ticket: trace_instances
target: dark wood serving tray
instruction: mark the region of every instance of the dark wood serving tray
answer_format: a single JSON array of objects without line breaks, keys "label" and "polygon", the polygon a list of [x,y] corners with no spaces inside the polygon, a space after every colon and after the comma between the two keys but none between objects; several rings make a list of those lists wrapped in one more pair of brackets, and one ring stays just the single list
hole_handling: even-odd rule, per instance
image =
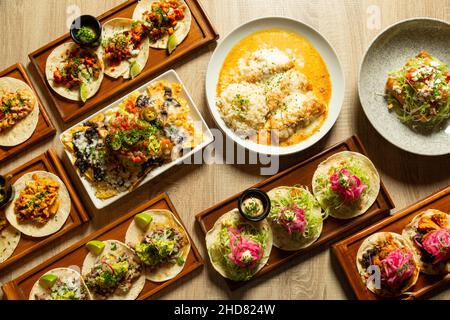
[{"label": "dark wood serving tray", "polygon": [[17,63],[0,72],[0,77],[11,77],[22,81],[29,85],[37,99],[40,111],[39,118],[36,128],[32,136],[27,140],[21,144],[11,147],[6,147],[0,146],[0,163],[14,156],[27,149],[32,145],[41,141],[55,134],[56,130],[46,112],[41,100],[27,74],[24,68],[21,64]]},{"label": "dark wood serving tray", "polygon": [[[323,248],[329,243],[337,241],[343,237],[349,232],[369,222],[383,217],[389,214],[394,205],[387,191],[382,182],[381,183],[380,192],[375,202],[368,210],[365,214],[350,220],[340,220],[330,217],[325,220],[322,233],[319,239],[309,247],[298,251],[284,251],[273,246],[267,265],[258,272],[253,279],[261,276],[277,268],[295,257],[319,247]],[[333,154],[343,151],[353,151],[366,154],[365,150],[358,138],[354,136],[338,144],[305,161],[277,174],[272,177],[253,186],[262,189],[266,192],[278,186],[285,186],[302,185],[307,186],[311,190],[311,183],[313,175],[318,165],[327,158]],[[237,200],[241,194],[239,193],[198,214],[196,219],[205,235],[212,228],[217,219],[227,212],[237,207]],[[231,290],[238,288],[249,282],[236,282],[226,279],[228,285]]]},{"label": "dark wood serving tray", "polygon": [[[71,39],[68,33],[61,37],[49,43],[43,47],[29,54],[29,57],[50,99],[53,103],[55,111],[58,113],[64,123],[67,123],[81,115],[105,105],[108,99],[119,94],[143,81],[174,64],[188,55],[194,53],[200,48],[205,46],[215,41],[219,36],[215,30],[205,12],[197,0],[185,0],[192,14],[192,22],[190,32],[186,38],[169,57],[166,50],[156,49],[150,48],[149,58],[147,63],[141,74],[133,80],[115,79],[105,75],[100,89],[95,96],[91,98],[84,104],[81,102],[68,100],[55,93],[48,84],[45,74],[45,67],[48,56],[55,48]],[[131,18],[138,0],[129,0],[99,16],[98,19],[103,23],[113,18],[122,17]]]},{"label": "dark wood serving tray", "polygon": [[[167,209],[174,213],[178,220],[183,224],[174,206],[167,195],[165,193],[141,205],[121,218],[93,233],[67,249],[21,276],[14,280],[5,284],[2,288],[8,300],[13,300],[28,299],[29,294],[33,285],[44,274],[48,271],[54,268],[61,267],[78,266],[80,270],[85,257],[88,253],[85,244],[93,239],[102,240],[118,240],[123,242],[129,225],[136,214],[149,209]],[[190,236],[191,250],[188,256],[184,269],[174,278],[165,282],[159,283],[152,282],[147,280],[141,293],[137,299],[140,300],[146,299],[202,266],[204,262]]]},{"label": "dark wood serving tray", "polygon": [[[392,216],[385,219],[333,245],[332,249],[350,284],[355,294],[357,299],[366,300],[379,300],[383,298],[376,295],[367,289],[361,280],[356,265],[356,255],[360,246],[365,239],[376,232],[392,232],[401,233],[404,227],[417,215],[423,211],[429,209],[436,209],[445,212],[450,212],[450,186],[431,195],[426,198],[415,203]],[[408,300],[420,298],[450,283],[450,273],[446,276],[434,276],[426,275],[421,273],[415,286],[408,290],[413,294],[400,296],[398,299],[408,299]]]},{"label": "dark wood serving tray", "polygon": [[34,171],[45,171],[50,172],[58,176],[63,181],[66,186],[71,198],[71,210],[67,221],[59,231],[46,237],[36,238],[31,237],[21,234],[20,241],[12,256],[2,263],[0,263],[0,270],[18,261],[27,255],[35,252],[52,241],[62,236],[81,225],[89,220],[89,217],[86,212],[84,207],[64,169],[62,164],[56,153],[52,148],[45,153],[39,156],[9,173],[12,175],[12,181],[14,182],[26,173]]}]

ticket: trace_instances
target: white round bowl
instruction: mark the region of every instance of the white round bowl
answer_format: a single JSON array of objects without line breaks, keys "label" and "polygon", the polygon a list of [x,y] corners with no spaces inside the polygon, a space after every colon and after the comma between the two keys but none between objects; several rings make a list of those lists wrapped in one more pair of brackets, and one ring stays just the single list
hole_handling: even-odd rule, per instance
[{"label": "white round bowl", "polygon": [[[293,19],[282,17],[265,17],[253,20],[240,26],[235,29],[222,40],[215,50],[209,63],[206,76],[206,92],[209,109],[218,127],[227,135],[238,144],[247,149],[257,153],[272,155],[283,155],[292,154],[304,150],[316,143],[327,134],[337,120],[343,103],[345,90],[345,83],[343,71],[338,57],[334,49],[328,41],[317,31],[311,27],[299,21]],[[275,28],[292,31],[309,40],[316,49],[320,53],[328,68],[332,84],[332,93],[328,108],[328,114],[326,119],[321,128],[315,133],[307,139],[297,144],[286,147],[262,145],[249,140],[242,139],[234,133],[232,129],[227,126],[223,120],[219,111],[216,106],[216,90],[220,72],[225,59],[230,51],[240,40],[253,33],[262,30]]]}]

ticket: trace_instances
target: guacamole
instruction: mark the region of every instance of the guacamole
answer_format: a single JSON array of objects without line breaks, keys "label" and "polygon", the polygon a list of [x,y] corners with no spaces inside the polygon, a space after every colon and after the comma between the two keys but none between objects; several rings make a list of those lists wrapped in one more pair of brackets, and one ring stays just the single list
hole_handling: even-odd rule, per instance
[{"label": "guacamole", "polygon": [[83,43],[88,44],[92,42],[97,38],[97,34],[91,27],[83,26],[77,31],[76,35],[80,42],[81,41]]}]

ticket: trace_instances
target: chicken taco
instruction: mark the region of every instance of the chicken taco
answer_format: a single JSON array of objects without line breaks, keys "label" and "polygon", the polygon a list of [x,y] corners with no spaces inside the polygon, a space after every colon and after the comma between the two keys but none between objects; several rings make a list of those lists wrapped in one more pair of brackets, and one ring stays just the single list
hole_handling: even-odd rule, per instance
[{"label": "chicken taco", "polygon": [[105,64],[105,73],[114,78],[122,77],[125,79],[133,78],[139,74],[143,69],[147,62],[149,54],[149,41],[147,35],[147,30],[141,22],[125,18],[115,18],[107,22],[103,25],[102,38],[102,42],[103,60]]},{"label": "chicken taco", "polygon": [[150,41],[150,47],[160,49],[169,49],[169,53],[186,38],[190,30],[192,17],[189,9],[184,0],[140,0],[134,11],[133,16],[133,20],[143,21],[144,25],[148,30],[148,34]]},{"label": "chicken taco", "polygon": [[37,99],[31,88],[24,82],[14,78],[4,77],[0,79],[0,146],[9,147],[18,145],[29,139],[35,131],[39,118],[39,108]]},{"label": "chicken taco", "polygon": [[12,255],[16,248],[20,240],[21,233],[11,225],[6,218],[4,212],[0,211],[0,263],[5,261]]},{"label": "chicken taco", "polygon": [[268,192],[271,203],[271,209],[267,219],[272,229],[274,245],[283,250],[292,251],[301,249],[309,246],[319,238],[322,230],[323,222],[322,211],[313,195],[306,189],[298,187],[278,187]]},{"label": "chicken taco", "polygon": [[100,88],[104,75],[104,65],[102,60],[97,53],[90,49],[80,47],[76,44],[72,42],[68,42],[59,46],[52,51],[47,59],[45,71],[47,80],[51,88],[57,93],[63,97],[71,100],[84,102],[96,94]]},{"label": "chicken taco", "polygon": [[190,240],[184,228],[169,210],[157,210],[150,210],[136,215],[129,227],[126,234],[125,243],[135,250],[136,254],[145,266],[146,279],[156,282],[162,282],[173,278],[183,270],[190,251]]},{"label": "chicken taco", "polygon": [[133,300],[137,298],[145,285],[145,277],[143,267],[133,250],[121,242],[114,240],[103,241],[104,247],[101,252],[97,255],[92,252],[88,253],[83,263],[82,270],[83,277],[88,288],[95,299],[106,300]]},{"label": "chicken taco", "polygon": [[236,208],[220,217],[215,223],[213,227],[206,235],[206,244],[209,256],[213,267],[224,277],[236,281],[246,281],[250,279],[261,269],[267,264],[272,247],[272,232],[267,221],[255,222],[248,221],[241,217],[238,210]]},{"label": "chicken taco", "polygon": [[6,209],[6,217],[9,223],[24,234],[33,237],[42,237],[47,236],[56,232],[64,225],[71,211],[71,201],[69,193],[66,187],[59,177],[51,173],[43,171],[36,171],[25,174],[14,183],[14,187],[16,191],[15,196]]},{"label": "chicken taco", "polygon": [[313,192],[321,207],[325,210],[326,214],[338,219],[350,219],[363,214],[370,208],[375,201],[378,195],[380,187],[380,177],[374,165],[368,158],[361,154],[355,152],[345,151],[332,155],[320,164],[314,174],[312,182]]},{"label": "chicken taco", "polygon": [[369,290],[378,295],[385,297],[395,297],[405,293],[416,283],[420,272],[419,264],[416,260],[412,249],[407,240],[398,234],[390,232],[380,232],[370,236],[364,240],[357,253],[356,263],[358,271],[363,282]]},{"label": "chicken taco", "polygon": [[429,209],[416,216],[404,229],[402,233],[403,237],[409,241],[414,250],[418,262],[423,273],[434,275],[435,274],[445,274],[450,273],[450,215],[441,211],[432,209]]},{"label": "chicken taco", "polygon": [[92,300],[92,297],[86,285],[79,272],[69,268],[56,268],[47,272],[36,282],[32,288],[29,296],[29,300]]}]

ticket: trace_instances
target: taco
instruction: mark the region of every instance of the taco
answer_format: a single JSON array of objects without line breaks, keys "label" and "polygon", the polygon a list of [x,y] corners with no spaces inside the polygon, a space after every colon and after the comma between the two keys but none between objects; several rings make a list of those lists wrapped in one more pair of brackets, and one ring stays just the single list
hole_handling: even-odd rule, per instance
[{"label": "taco", "polygon": [[47,272],[35,283],[30,292],[29,300],[92,300],[92,297],[86,285],[79,272],[69,268],[56,268]]},{"label": "taco", "polygon": [[[396,297],[407,292],[407,290],[414,286],[417,281],[420,271],[419,266],[412,249],[407,240],[398,234],[390,232],[380,232],[372,235],[364,240],[357,253],[356,262],[358,271],[363,282],[369,290],[378,295],[385,297]],[[379,275],[379,281],[375,278]],[[370,280],[374,278],[375,281]]]},{"label": "taco", "polygon": [[145,277],[143,267],[137,256],[135,255],[134,251],[123,243],[115,240],[103,241],[105,245],[104,250],[98,255],[94,255],[91,251],[86,257],[83,263],[82,270],[83,277],[88,288],[95,299],[108,300],[133,300],[137,298],[145,285]]},{"label": "taco", "polygon": [[[181,0],[140,0],[134,11],[133,16],[133,20],[143,21],[144,25],[148,30],[148,35],[150,39],[150,47],[158,49],[166,49],[170,46],[175,46],[184,41],[190,30],[192,18],[191,13],[185,1]],[[174,48],[169,48],[171,52]]]},{"label": "taco", "polygon": [[[167,210],[150,210],[136,216],[129,227],[126,234],[125,243],[135,250],[136,254],[145,266],[146,279],[155,282],[162,282],[173,278],[183,270],[185,264],[190,251],[190,242],[186,231],[179,221],[174,217],[173,213]],[[143,215],[147,215],[149,224],[140,226],[135,218]]]},{"label": "taco", "polygon": [[66,187],[59,177],[51,173],[43,171],[34,171],[26,174],[19,178],[14,184],[16,192],[12,201],[6,209],[6,217],[9,223],[24,234],[33,237],[42,237],[47,236],[56,232],[64,225],[71,211],[71,201],[69,193]]},{"label": "taco", "polygon": [[313,176],[312,185],[314,195],[318,201],[320,206],[324,209],[326,214],[338,219],[350,219],[363,214],[370,208],[375,201],[378,195],[380,187],[380,177],[373,163],[366,157],[360,153],[345,151],[333,155],[328,158],[319,165]]},{"label": "taco", "polygon": [[37,99],[31,88],[24,82],[14,78],[4,77],[0,79],[0,146],[10,147],[18,145],[29,139],[35,131],[39,118],[39,108]]},{"label": "taco", "polygon": [[4,212],[0,211],[0,263],[5,261],[12,255],[18,244],[20,240],[21,235],[20,231],[16,230],[13,226],[10,225],[5,216]]},{"label": "taco", "polygon": [[147,36],[147,31],[143,24],[140,22],[125,18],[115,18],[107,22],[103,25],[102,38],[102,42],[103,60],[105,64],[105,73],[114,78],[118,78],[122,76],[124,79],[133,78],[139,74],[143,69],[147,62],[149,54],[149,40]]},{"label": "taco", "polygon": [[283,250],[292,251],[301,249],[309,246],[319,238],[322,231],[323,223],[322,211],[313,195],[306,189],[298,187],[279,187],[269,191],[268,193],[271,203],[271,209],[267,218],[272,229],[274,245]]},{"label": "taco", "polygon": [[262,268],[267,264],[272,247],[272,232],[267,221],[255,222],[248,221],[241,217],[238,210],[235,209],[225,214],[216,221],[213,227],[206,235],[206,245],[211,262],[213,266],[223,277],[236,281],[246,281],[250,279]]},{"label": "taco", "polygon": [[434,209],[428,209],[418,215],[403,229],[402,236],[409,241],[413,249],[422,272],[430,275],[441,274],[445,274],[450,273],[450,214],[445,213]]},{"label": "taco", "polygon": [[61,96],[70,100],[79,101],[85,101],[95,95],[100,88],[104,75],[104,65],[102,60],[97,53],[90,49],[80,47],[76,44],[72,42],[68,42],[59,46],[52,51],[47,59],[45,70],[48,83],[53,90]]}]

